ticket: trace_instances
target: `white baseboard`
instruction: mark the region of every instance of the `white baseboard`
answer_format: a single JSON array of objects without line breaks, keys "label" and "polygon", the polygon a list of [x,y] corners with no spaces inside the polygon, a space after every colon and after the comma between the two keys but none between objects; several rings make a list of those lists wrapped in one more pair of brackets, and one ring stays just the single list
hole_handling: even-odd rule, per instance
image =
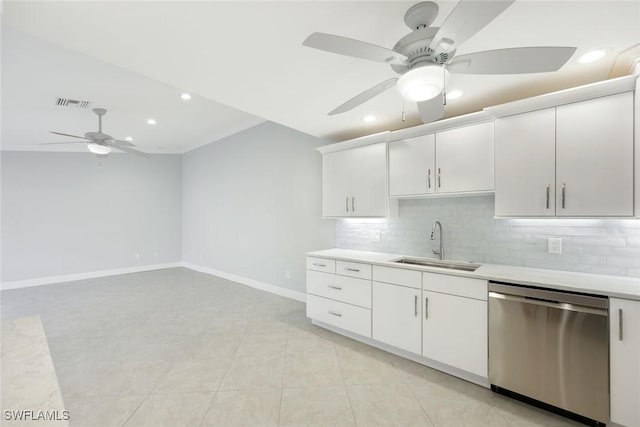
[{"label": "white baseboard", "polygon": [[60,283],[110,276],[171,268],[180,267],[184,264],[181,262],[171,262],[169,263],[155,264],[122,268],[98,271],[80,273],[65,275],[44,277],[24,280],[1,282],[0,289],[5,290]]},{"label": "white baseboard", "polygon": [[182,262],[183,267],[196,271],[208,274],[255,288],[302,302],[306,302],[306,294],[301,292],[277,286],[241,276],[226,272],[186,262]]}]

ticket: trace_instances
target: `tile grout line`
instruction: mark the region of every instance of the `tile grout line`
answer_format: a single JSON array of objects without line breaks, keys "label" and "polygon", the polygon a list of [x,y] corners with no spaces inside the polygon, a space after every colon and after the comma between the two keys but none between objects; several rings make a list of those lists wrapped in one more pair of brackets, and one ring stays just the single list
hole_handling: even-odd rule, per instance
[{"label": "tile grout line", "polygon": [[354,423],[354,427],[358,425],[352,403],[344,376],[343,370],[339,355],[337,350],[335,341],[332,339],[331,341],[338,364],[345,392],[349,405],[351,412],[352,418]]}]

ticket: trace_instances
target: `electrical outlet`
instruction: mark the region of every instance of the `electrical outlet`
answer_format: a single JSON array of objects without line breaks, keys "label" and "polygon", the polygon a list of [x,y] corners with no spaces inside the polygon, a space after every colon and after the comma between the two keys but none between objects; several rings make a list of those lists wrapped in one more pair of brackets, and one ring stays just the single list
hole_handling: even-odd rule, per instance
[{"label": "electrical outlet", "polygon": [[141,255],[139,254],[141,253],[137,252],[134,255],[134,257],[137,259],[135,260],[140,260]]},{"label": "electrical outlet", "polygon": [[551,254],[561,254],[562,252],[562,239],[560,238],[549,238],[548,241],[548,253]]},{"label": "electrical outlet", "polygon": [[291,274],[289,269],[285,269],[284,275],[286,279],[290,279],[291,278]]},{"label": "electrical outlet", "polygon": [[381,231],[379,230],[371,230],[370,233],[370,241],[373,242],[377,242],[381,241]]}]

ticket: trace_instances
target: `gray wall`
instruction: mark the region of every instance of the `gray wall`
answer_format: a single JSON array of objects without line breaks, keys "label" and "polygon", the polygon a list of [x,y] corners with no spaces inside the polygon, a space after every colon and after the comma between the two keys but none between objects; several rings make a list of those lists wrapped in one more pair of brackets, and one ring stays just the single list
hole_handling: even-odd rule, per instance
[{"label": "gray wall", "polygon": [[0,153],[2,202],[1,223],[2,233],[1,246],[2,282],[180,261],[181,257],[181,162],[179,155],[158,155],[145,159],[130,155],[114,154],[99,160],[93,154],[84,153],[18,152],[4,151]]},{"label": "gray wall", "polygon": [[[338,220],[336,226],[336,247],[432,257],[429,235],[434,221],[440,220],[444,228],[446,258],[461,260],[605,274],[640,277],[640,220],[568,219],[494,219],[494,197],[470,197],[430,199],[400,200],[398,218],[376,220],[350,219]],[[559,255],[547,254],[547,237],[562,237],[563,253]],[[380,230],[381,242],[371,242],[371,233]]]},{"label": "gray wall", "polygon": [[183,160],[183,261],[302,292],[305,290],[305,252],[335,246],[335,221],[321,219],[321,156],[314,148],[326,142],[283,126],[267,122],[185,154]]}]

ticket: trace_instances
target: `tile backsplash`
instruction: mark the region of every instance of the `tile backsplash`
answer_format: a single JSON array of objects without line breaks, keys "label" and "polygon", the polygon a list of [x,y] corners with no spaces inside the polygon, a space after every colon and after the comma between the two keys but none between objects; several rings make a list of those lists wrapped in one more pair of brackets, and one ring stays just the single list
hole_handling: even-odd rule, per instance
[{"label": "tile backsplash", "polygon": [[[387,219],[341,219],[336,222],[336,244],[338,248],[394,253],[424,257],[436,257],[432,252],[432,246],[437,249],[437,242],[429,239],[433,223],[438,220],[443,224],[445,257],[449,259],[614,275],[640,277],[640,219],[494,219],[494,197],[476,197],[400,200],[398,217]],[[548,237],[560,237],[562,241],[562,255],[548,254]]]}]

